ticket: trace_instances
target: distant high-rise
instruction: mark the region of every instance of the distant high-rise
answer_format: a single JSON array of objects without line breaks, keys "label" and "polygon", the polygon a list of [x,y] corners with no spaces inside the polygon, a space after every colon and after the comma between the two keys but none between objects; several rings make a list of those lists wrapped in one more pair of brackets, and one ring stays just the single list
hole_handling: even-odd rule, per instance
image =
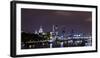
[{"label": "distant high-rise", "polygon": [[55,25],[55,31],[57,37],[58,34],[58,25]]},{"label": "distant high-rise", "polygon": [[61,34],[64,39],[66,36],[65,32],[66,34],[65,27],[64,27],[61,29],[62,33]]},{"label": "distant high-rise", "polygon": [[55,25],[55,31],[58,31],[58,25]]},{"label": "distant high-rise", "polygon": [[53,25],[52,29],[53,27],[52,31],[56,36],[58,33],[58,26],[57,25]]},{"label": "distant high-rise", "polygon": [[55,26],[53,24],[53,30],[51,31],[55,32]]}]

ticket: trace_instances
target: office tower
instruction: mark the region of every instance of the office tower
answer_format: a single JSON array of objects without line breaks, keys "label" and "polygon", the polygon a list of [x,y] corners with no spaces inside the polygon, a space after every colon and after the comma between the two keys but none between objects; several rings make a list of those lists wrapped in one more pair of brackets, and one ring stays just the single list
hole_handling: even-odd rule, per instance
[{"label": "office tower", "polygon": [[55,32],[55,26],[53,25],[52,33],[53,32]]},{"label": "office tower", "polygon": [[65,33],[65,27],[64,27],[60,30],[62,31],[61,36],[63,40],[66,36]]}]

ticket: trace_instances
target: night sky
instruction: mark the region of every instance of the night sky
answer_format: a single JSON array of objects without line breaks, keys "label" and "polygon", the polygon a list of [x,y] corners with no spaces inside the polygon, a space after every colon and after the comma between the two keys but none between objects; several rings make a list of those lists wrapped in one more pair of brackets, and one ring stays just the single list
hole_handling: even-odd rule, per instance
[{"label": "night sky", "polygon": [[76,32],[83,32],[87,33],[92,31],[92,13],[91,12],[79,11],[69,11],[65,10],[67,11],[61,10],[51,10],[37,9],[28,9],[22,8],[21,11],[21,30],[25,32],[28,32],[32,33],[36,30],[40,30],[39,29],[41,25],[43,27],[43,31],[45,32],[49,32],[52,31],[52,25],[58,25],[58,29],[60,33],[63,27],[64,27],[66,32],[70,32],[72,29]]}]

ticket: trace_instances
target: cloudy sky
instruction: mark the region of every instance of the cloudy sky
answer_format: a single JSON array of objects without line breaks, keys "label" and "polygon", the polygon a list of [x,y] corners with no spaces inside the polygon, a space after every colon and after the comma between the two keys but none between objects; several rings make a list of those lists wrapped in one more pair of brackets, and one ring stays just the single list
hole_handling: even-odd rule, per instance
[{"label": "cloudy sky", "polygon": [[31,33],[35,31],[35,30],[39,30],[40,26],[43,26],[43,30],[44,32],[48,32],[52,31],[52,25],[58,25],[59,31],[60,33],[62,29],[64,27],[66,32],[70,32],[72,29],[76,32],[87,32],[85,33],[91,32],[92,28],[92,13],[91,12],[79,11],[71,11],[65,10],[67,11],[59,10],[50,10],[36,9],[23,9],[22,7],[21,12],[21,30],[27,32],[31,32]]}]

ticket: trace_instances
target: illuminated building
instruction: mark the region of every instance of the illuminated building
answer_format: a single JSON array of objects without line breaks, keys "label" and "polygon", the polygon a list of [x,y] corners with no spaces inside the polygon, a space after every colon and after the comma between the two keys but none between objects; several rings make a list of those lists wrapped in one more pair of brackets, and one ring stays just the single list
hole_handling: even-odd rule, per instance
[{"label": "illuminated building", "polygon": [[42,26],[40,26],[39,33],[43,33],[43,29]]},{"label": "illuminated building", "polygon": [[35,34],[38,34],[38,32],[39,31],[35,30]]}]

